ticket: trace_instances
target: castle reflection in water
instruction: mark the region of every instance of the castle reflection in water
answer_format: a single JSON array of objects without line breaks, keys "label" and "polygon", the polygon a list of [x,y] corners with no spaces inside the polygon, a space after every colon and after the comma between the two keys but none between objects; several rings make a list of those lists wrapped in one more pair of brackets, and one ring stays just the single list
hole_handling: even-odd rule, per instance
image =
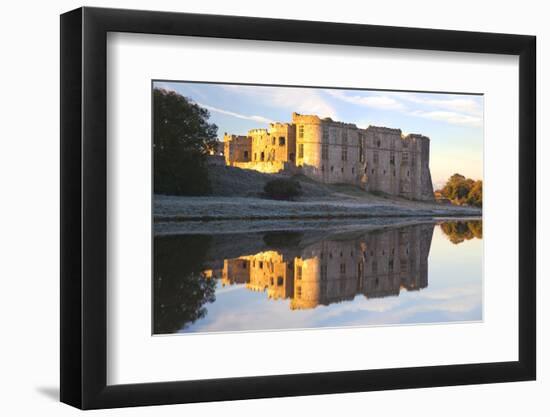
[{"label": "castle reflection in water", "polygon": [[399,295],[402,288],[411,291],[420,290],[428,286],[428,258],[434,228],[434,224],[423,224],[404,228],[385,229],[346,235],[337,234],[293,250],[277,249],[223,260],[223,265],[219,264],[203,271],[203,276],[212,279],[220,279],[223,286],[242,285],[252,291],[266,292],[268,298],[273,300],[290,299],[291,310],[308,309],[352,299],[361,294],[368,298],[376,298]]}]

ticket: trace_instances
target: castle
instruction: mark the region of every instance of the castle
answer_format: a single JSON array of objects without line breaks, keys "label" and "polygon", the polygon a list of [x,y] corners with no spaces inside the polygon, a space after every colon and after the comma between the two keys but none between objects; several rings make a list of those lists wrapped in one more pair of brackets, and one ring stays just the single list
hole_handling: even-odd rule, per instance
[{"label": "castle", "polygon": [[359,295],[369,298],[379,298],[399,295],[401,290],[414,291],[428,287],[428,258],[434,228],[434,224],[422,224],[403,228],[375,231],[357,235],[354,239],[344,240],[337,237],[325,239],[311,244],[293,253],[282,250],[267,250],[254,254],[231,259],[225,259],[219,269],[210,269],[203,271],[204,277],[221,279],[222,285],[243,285],[250,291],[266,292],[269,299],[274,300],[289,299],[291,310],[301,310],[312,309],[320,305],[327,305],[353,299]]},{"label": "castle", "polygon": [[434,199],[433,188],[429,166],[429,138],[418,134],[403,135],[400,129],[372,126],[362,129],[353,124],[334,121],[328,117],[322,119],[315,115],[304,115],[292,113],[292,123],[271,123],[268,129],[251,129],[246,136],[224,134],[224,156],[226,165],[268,173],[286,172],[305,175],[324,184],[352,184],[372,192],[380,192],[409,199],[430,201]]}]

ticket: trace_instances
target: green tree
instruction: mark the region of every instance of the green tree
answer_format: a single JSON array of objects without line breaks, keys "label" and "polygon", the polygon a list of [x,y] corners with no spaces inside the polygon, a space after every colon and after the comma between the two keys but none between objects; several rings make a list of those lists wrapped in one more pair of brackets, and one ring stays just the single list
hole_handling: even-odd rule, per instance
[{"label": "green tree", "polygon": [[208,122],[209,112],[195,103],[175,92],[162,89],[155,88],[153,92],[154,97],[153,110],[153,128],[154,136],[153,140],[154,166],[154,192],[159,194],[180,195],[206,195],[210,190],[206,160],[207,153],[215,145],[217,134],[217,126]]},{"label": "green tree", "polygon": [[482,181],[479,180],[474,183],[469,192],[467,198],[467,203],[474,206],[478,207],[482,207]]},{"label": "green tree", "polygon": [[482,180],[474,181],[473,179],[467,178],[460,174],[456,173],[451,176],[443,188],[439,191],[443,197],[447,198],[455,204],[466,204],[478,207],[482,207]]}]

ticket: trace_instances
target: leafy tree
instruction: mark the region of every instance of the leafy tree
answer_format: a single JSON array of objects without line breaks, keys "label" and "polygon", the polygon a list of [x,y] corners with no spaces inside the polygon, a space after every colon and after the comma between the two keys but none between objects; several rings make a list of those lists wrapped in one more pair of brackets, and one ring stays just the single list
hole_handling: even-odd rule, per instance
[{"label": "leafy tree", "polygon": [[205,235],[182,235],[178,236],[156,236],[154,243],[154,290],[153,303],[154,315],[153,326],[155,334],[175,333],[207,315],[205,304],[215,302],[216,280],[203,276],[205,256],[210,246],[210,237]]},{"label": "leafy tree", "polygon": [[469,192],[467,198],[467,203],[474,206],[479,207],[483,206],[482,205],[482,181],[479,180],[474,183]]},{"label": "leafy tree", "polygon": [[195,103],[175,92],[163,89],[155,88],[153,92],[154,98],[153,110],[154,154],[154,192],[159,194],[182,195],[203,195],[210,191],[206,161],[206,156],[209,150],[215,146],[217,134],[217,126],[208,122],[209,112]]},{"label": "leafy tree", "polygon": [[444,197],[448,199],[455,204],[466,204],[478,207],[482,207],[482,180],[475,181],[460,174],[456,173],[451,176],[443,188],[438,192]]}]

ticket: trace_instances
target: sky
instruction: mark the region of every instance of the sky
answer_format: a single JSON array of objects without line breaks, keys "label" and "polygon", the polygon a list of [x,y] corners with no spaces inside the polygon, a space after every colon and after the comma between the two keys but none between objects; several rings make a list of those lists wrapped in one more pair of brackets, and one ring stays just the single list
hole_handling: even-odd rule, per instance
[{"label": "sky", "polygon": [[355,124],[362,129],[372,125],[399,128],[405,133],[418,133],[429,137],[431,141],[430,152],[430,168],[435,189],[440,188],[452,174],[457,173],[476,180],[483,178],[483,95],[360,90],[282,87],[226,84],[154,81],[154,87],[176,91],[210,111],[210,121],[218,126],[218,138],[223,141],[224,132],[232,134],[245,134],[252,128],[267,128],[270,122],[290,122],[292,112],[330,117],[334,120]]}]

